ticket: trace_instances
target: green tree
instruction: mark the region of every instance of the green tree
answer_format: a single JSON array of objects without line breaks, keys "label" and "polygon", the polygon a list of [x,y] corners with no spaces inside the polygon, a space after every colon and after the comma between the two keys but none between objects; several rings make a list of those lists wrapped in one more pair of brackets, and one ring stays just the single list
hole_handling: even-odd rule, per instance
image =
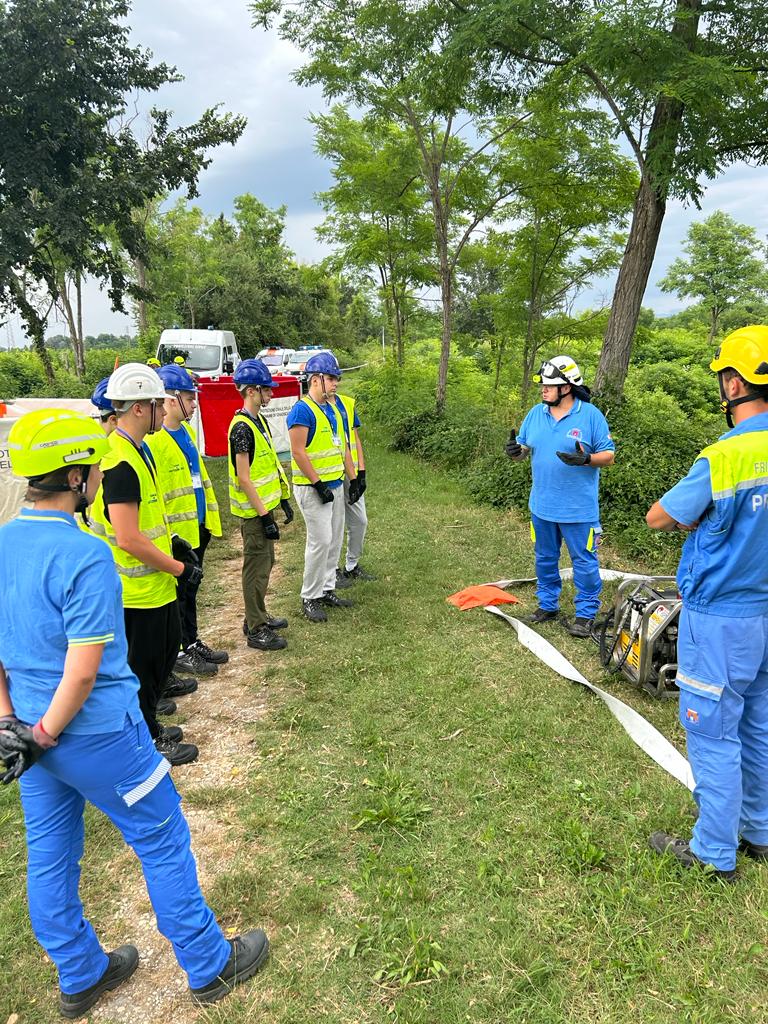
[{"label": "green tree", "polygon": [[766,267],[766,246],[760,242],[754,228],[737,222],[725,212],[717,211],[705,220],[691,224],[683,248],[686,255],[676,258],[659,284],[663,291],[676,293],[678,297],[699,300],[708,314],[709,326],[708,342],[712,343],[718,331],[723,314],[738,303],[746,304],[753,300],[759,300],[768,293],[768,271]]},{"label": "green tree", "polygon": [[443,0],[444,6],[460,16],[453,28],[452,46],[462,54],[475,54],[489,94],[506,102],[509,92],[526,93],[546,78],[556,83],[581,80],[613,116],[616,131],[624,137],[636,160],[640,175],[627,244],[618,274],[596,382],[598,389],[620,395],[627,372],[633,339],[668,200],[673,197],[689,202],[701,196],[703,178],[712,178],[731,163],[743,159],[764,164],[768,159],[768,6],[761,0],[633,0],[618,4],[586,4],[579,0]]},{"label": "green tree", "polygon": [[462,251],[480,225],[504,204],[512,190],[499,173],[494,151],[498,143],[517,123],[514,113],[490,121],[482,117],[482,108],[473,88],[474,59],[447,51],[445,45],[454,10],[433,0],[361,0],[353,5],[346,0],[307,0],[297,5],[281,0],[251,0],[257,23],[267,29],[277,18],[281,35],[300,47],[307,60],[296,76],[300,84],[320,84],[328,98],[342,97],[385,122],[393,122],[410,133],[432,214],[434,254],[442,305],[442,335],[436,394],[437,410],[444,408],[451,346],[455,278]]},{"label": "green tree", "polygon": [[244,130],[244,119],[210,110],[191,126],[171,128],[169,111],[152,109],[150,138],[143,146],[132,132],[127,97],[138,92],[153,92],[180,78],[173,67],[152,63],[149,51],[130,45],[127,0],[7,0],[0,9],[0,306],[18,309],[51,381],[54,373],[45,348],[44,333],[49,307],[36,303],[40,283],[52,297],[58,294],[57,267],[78,278],[87,275],[105,283],[114,308],[122,311],[124,294],[133,290],[122,250],[132,260],[145,258],[148,242],[136,214],[153,197],[182,186],[193,197],[200,172],[211,162],[206,151],[224,142],[233,143]]},{"label": "green tree", "polygon": [[317,235],[337,246],[336,253],[330,262],[333,267],[359,272],[366,281],[375,273],[385,308],[398,364],[402,367],[404,359],[404,341],[409,295],[413,288],[435,282],[433,227],[420,169],[419,155],[410,134],[400,126],[371,116],[355,120],[342,106],[335,106],[329,115],[315,116],[310,119],[315,126],[315,143],[318,153],[332,162],[333,187],[317,196],[328,214]]}]

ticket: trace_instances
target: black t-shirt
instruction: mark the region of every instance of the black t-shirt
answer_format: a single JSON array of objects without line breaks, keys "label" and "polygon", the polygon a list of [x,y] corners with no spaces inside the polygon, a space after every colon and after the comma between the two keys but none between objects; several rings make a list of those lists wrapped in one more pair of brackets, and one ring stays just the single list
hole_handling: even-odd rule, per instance
[{"label": "black t-shirt", "polygon": [[[255,452],[255,442],[253,430],[245,423],[239,422],[233,428],[230,435],[230,457],[234,468],[236,469],[236,453],[247,453],[249,465],[252,464]],[[257,419],[242,409],[237,414],[247,417],[256,430],[257,428],[268,441],[271,436],[268,426],[265,434],[264,423],[261,419]]]},{"label": "black t-shirt", "polygon": [[137,473],[128,462],[120,462],[116,467],[105,471],[103,479],[103,489],[105,505],[124,503],[130,503],[139,504],[141,499],[140,483]]}]

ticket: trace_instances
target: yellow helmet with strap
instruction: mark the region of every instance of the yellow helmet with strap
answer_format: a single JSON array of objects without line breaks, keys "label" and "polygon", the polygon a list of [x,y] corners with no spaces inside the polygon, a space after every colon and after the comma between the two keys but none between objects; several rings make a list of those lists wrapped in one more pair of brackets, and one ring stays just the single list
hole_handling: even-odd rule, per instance
[{"label": "yellow helmet with strap", "polygon": [[56,470],[70,466],[97,464],[109,449],[109,443],[101,426],[90,417],[70,410],[49,408],[28,412],[14,424],[8,436],[8,446],[12,469],[16,475],[32,480],[43,477]]},{"label": "yellow helmet with strap", "polygon": [[768,385],[768,326],[760,325],[752,325],[738,329],[727,336],[717,350],[710,366],[713,371],[718,372],[732,368],[746,381],[756,385]]}]

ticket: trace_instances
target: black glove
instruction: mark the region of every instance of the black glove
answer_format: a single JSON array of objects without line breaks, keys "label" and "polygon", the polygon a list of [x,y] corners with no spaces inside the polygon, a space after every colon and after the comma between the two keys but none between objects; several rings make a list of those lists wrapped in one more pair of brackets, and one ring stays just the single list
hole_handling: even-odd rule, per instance
[{"label": "black glove", "polygon": [[523,446],[518,443],[517,442],[516,428],[512,428],[508,441],[505,446],[505,451],[508,457],[515,459],[519,458],[523,452]]},{"label": "black glove", "polygon": [[34,729],[13,718],[0,719],[0,761],[4,762],[7,770],[0,778],[0,782],[7,784],[17,779],[29,768],[34,765],[50,746],[56,746],[56,741],[47,736],[45,747],[35,739]]},{"label": "black glove", "polygon": [[186,560],[184,563],[184,569],[177,579],[181,582],[193,587],[199,585],[203,578],[204,574],[202,569],[199,564]]},{"label": "black glove", "polygon": [[359,492],[361,496],[365,491],[367,486],[366,481],[366,472],[364,469],[358,471],[357,475],[357,479],[359,486]]},{"label": "black glove", "polygon": [[350,505],[352,505],[359,501],[362,495],[357,477],[356,479],[350,481],[348,492],[348,500]]},{"label": "black glove", "polygon": [[288,499],[284,498],[280,502],[281,508],[285,515],[284,523],[286,525],[292,522],[295,514],[291,505]]},{"label": "black glove", "polygon": [[331,503],[334,499],[333,490],[324,482],[319,480],[311,485],[317,491],[322,503]]},{"label": "black glove", "polygon": [[175,534],[172,537],[172,554],[175,559],[179,561],[192,563],[194,565],[199,565],[199,559],[191,544],[185,539]]},{"label": "black glove", "polygon": [[556,454],[559,459],[567,465],[576,466],[589,465],[592,457],[590,453],[586,452],[580,442],[576,440],[575,445],[575,451],[572,453],[557,451]]},{"label": "black glove", "polygon": [[279,539],[280,535],[278,526],[274,519],[272,511],[270,511],[260,517],[265,536],[269,540],[275,541]]}]

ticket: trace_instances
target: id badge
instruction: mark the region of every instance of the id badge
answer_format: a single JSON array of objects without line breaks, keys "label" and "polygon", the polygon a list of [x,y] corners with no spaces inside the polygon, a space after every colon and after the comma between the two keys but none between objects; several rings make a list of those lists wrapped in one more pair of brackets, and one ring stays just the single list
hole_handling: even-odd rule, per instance
[{"label": "id badge", "polygon": [[340,435],[334,433],[332,436],[333,443],[336,448],[339,449],[342,447]]},{"label": "id badge", "polygon": [[192,485],[195,490],[202,489],[203,485],[201,474],[198,472],[196,473],[192,473]]}]

